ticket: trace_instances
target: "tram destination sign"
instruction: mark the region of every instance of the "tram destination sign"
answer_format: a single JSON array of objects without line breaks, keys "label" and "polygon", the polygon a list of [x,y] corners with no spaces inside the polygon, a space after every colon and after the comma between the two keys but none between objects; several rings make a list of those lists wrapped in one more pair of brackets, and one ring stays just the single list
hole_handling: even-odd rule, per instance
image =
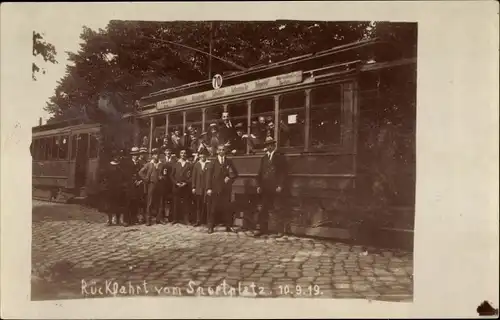
[{"label": "tram destination sign", "polygon": [[297,71],[295,72],[289,73],[239,84],[203,92],[180,97],[160,101],[156,103],[156,109],[162,109],[209,100],[241,94],[253,92],[286,85],[298,83],[302,82],[302,71]]}]

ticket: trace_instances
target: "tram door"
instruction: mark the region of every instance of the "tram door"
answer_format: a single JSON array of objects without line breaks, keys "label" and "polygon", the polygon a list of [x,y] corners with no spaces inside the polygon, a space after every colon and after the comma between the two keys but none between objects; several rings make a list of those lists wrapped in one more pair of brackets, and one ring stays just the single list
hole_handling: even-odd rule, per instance
[{"label": "tram door", "polygon": [[86,184],[87,173],[88,161],[88,151],[89,139],[88,134],[79,134],[77,140],[77,148],[75,166],[75,187],[78,188],[84,187]]}]

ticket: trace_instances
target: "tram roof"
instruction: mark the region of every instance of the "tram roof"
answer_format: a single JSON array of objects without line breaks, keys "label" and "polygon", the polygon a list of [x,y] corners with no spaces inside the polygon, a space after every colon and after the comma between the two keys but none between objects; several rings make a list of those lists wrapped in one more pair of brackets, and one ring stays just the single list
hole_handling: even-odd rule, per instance
[{"label": "tram roof", "polygon": [[48,134],[56,134],[72,130],[87,128],[96,127],[100,125],[100,124],[92,122],[88,120],[81,118],[76,118],[74,119],[70,119],[47,124],[39,126],[32,127],[32,133],[36,135],[36,133],[45,135]]},{"label": "tram roof", "polygon": [[[231,85],[253,80],[264,77],[275,75],[281,72],[284,73],[291,72],[305,64],[318,60],[326,59],[344,54],[346,58],[331,62],[345,62],[351,60],[361,51],[372,48],[375,48],[382,44],[389,43],[378,38],[374,38],[350,43],[338,46],[325,50],[294,57],[281,61],[269,64],[253,66],[243,71],[239,71],[228,74],[224,76],[224,85]],[[158,101],[175,97],[183,96],[205,90],[212,90],[210,79],[189,83],[179,86],[166,89],[151,93],[143,97],[139,101],[140,107],[156,103]]]}]

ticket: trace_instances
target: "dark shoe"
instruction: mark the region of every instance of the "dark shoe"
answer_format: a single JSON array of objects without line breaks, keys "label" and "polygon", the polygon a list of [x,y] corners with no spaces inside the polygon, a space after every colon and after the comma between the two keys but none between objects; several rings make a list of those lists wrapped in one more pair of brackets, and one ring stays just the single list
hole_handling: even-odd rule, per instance
[{"label": "dark shoe", "polygon": [[208,234],[212,234],[214,232],[214,228],[209,228],[208,230]]},{"label": "dark shoe", "polygon": [[128,227],[129,225],[129,224],[125,222],[122,224],[124,227]]},{"label": "dark shoe", "polygon": [[107,221],[106,226],[112,226],[112,222],[111,221]]},{"label": "dark shoe", "polygon": [[202,224],[198,222],[194,224],[194,227],[198,227]]},{"label": "dark shoe", "polygon": [[235,232],[233,231],[235,230],[230,227],[226,227],[226,232]]}]

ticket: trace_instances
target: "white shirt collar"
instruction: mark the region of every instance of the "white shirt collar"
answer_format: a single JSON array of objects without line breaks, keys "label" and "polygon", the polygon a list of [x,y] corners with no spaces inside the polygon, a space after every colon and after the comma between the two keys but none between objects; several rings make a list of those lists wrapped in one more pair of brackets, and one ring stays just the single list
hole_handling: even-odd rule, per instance
[{"label": "white shirt collar", "polygon": [[267,153],[271,160],[276,150],[274,150],[271,152],[268,151]]},{"label": "white shirt collar", "polygon": [[219,156],[218,154],[218,159],[220,163],[223,163],[223,161],[225,157]]}]

